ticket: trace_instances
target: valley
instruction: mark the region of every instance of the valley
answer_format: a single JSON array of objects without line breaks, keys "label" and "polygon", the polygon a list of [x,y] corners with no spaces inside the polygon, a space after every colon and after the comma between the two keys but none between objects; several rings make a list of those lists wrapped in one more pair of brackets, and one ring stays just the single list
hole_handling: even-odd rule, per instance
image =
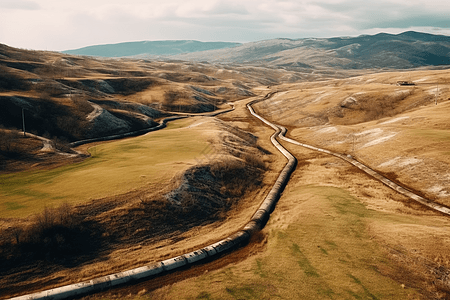
[{"label": "valley", "polygon": [[[0,205],[1,258],[0,300],[80,282],[158,262],[210,245],[242,229],[258,208],[286,163],[286,159],[269,141],[274,131],[249,113],[246,104],[253,101],[256,114],[288,129],[286,136],[296,141],[350,156],[407,189],[445,207],[450,206],[449,159],[450,72],[446,66],[422,66],[405,70],[406,63],[387,70],[385,66],[363,65],[351,57],[358,67],[342,68],[327,62],[321,65],[283,67],[229,59],[235,51],[252,45],[213,51],[229,52],[219,60],[195,61],[201,52],[164,60],[83,57],[50,52],[25,51],[0,45],[1,86]],[[434,211],[395,191],[341,159],[278,139],[296,158],[298,163],[265,227],[251,237],[247,244],[217,258],[146,280],[81,297],[85,299],[399,299],[447,299],[449,295],[450,253],[447,215]],[[166,128],[127,138],[93,142],[71,148],[71,143],[155,128],[167,117],[185,117],[168,122]],[[25,112],[26,136],[22,131],[22,108]],[[208,116],[219,109],[228,111],[214,116]],[[295,54],[283,49],[284,58]]]}]

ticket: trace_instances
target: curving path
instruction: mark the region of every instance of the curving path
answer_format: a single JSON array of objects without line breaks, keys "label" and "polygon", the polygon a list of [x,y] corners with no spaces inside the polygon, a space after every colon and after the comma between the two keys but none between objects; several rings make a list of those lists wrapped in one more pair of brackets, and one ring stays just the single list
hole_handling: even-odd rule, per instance
[{"label": "curving path", "polygon": [[358,168],[397,192],[406,196],[434,210],[438,211],[447,215],[450,215],[450,208],[439,204],[414,193],[399,185],[380,174],[375,171],[369,167],[361,163],[349,155],[345,155],[334,152],[316,147],[296,141],[285,136],[287,130],[284,126],[277,125],[280,129],[282,133],[278,136],[284,141],[310,149],[332,155],[344,160]]},{"label": "curving path", "polygon": [[[259,116],[255,114],[254,115],[273,128],[277,128],[281,131],[278,137],[283,140],[290,143],[310,149],[316,151],[332,155],[344,160],[353,165],[397,192],[406,196],[434,210],[438,211],[447,215],[450,215],[450,208],[440,204],[416,194],[409,190],[399,185],[380,174],[369,167],[361,163],[349,155],[346,155],[334,152],[296,141],[287,137],[286,136],[287,130],[285,127],[271,123]],[[265,98],[261,100],[256,100],[259,101],[266,100],[278,92],[273,92],[268,94],[267,94]],[[252,102],[255,103],[256,101]]]},{"label": "curving path", "polygon": [[[258,99],[248,103],[247,107],[251,114],[275,130],[271,137],[272,144],[286,157],[288,161],[279,175],[274,185],[250,220],[242,229],[226,238],[215,243],[188,253],[149,265],[97,278],[92,280],[14,298],[10,300],[51,299],[64,299],[97,292],[107,288],[131,282],[137,280],[151,278],[170,271],[188,267],[193,264],[210,259],[216,259],[222,254],[249,242],[251,236],[264,227],[281,194],[297,164],[296,158],[277,141],[277,137],[287,142],[338,157],[352,164],[382,182],[389,187],[429,207],[450,216],[450,209],[417,195],[393,182],[366,166],[351,157],[302,143],[286,137],[286,128],[272,123],[257,114],[250,105],[271,97],[275,93],[269,93],[262,99]],[[186,115],[164,119],[161,124],[146,132],[164,128],[167,121],[188,117]],[[101,140],[112,139],[131,136],[137,132],[96,139]],[[213,116],[233,109],[214,113],[209,115]],[[79,141],[87,143],[92,140]]]},{"label": "curving path", "polygon": [[[106,141],[124,138],[129,137],[138,136],[149,132],[156,131],[162,129],[166,127],[167,122],[176,120],[186,118],[193,116],[209,116],[211,117],[234,110],[235,108],[233,103],[227,103],[232,107],[229,109],[225,109],[213,112],[206,113],[192,114],[182,114],[175,116],[170,117],[163,119],[159,125],[153,127],[141,129],[136,131],[113,135],[82,140],[76,141],[68,144],[71,148],[79,146],[84,144],[101,141]],[[97,112],[95,110],[91,114]],[[101,106],[96,105],[101,109]]]},{"label": "curving path", "polygon": [[[240,230],[224,239],[212,244],[183,255],[178,256],[152,264],[79,283],[68,285],[31,294],[13,298],[10,300],[53,299],[65,299],[93,293],[112,287],[138,280],[147,279],[175,270],[188,267],[193,264],[207,260],[219,258],[221,254],[228,252],[249,242],[250,238],[257,232],[262,229],[265,225],[291,175],[295,168],[297,161],[294,156],[287,151],[275,138],[282,132],[277,126],[272,124],[255,113],[250,105],[257,101],[253,101],[246,105],[253,115],[274,129],[275,133],[271,136],[271,140],[275,147],[287,158],[288,162],[280,173],[274,185],[248,223]],[[179,116],[165,119],[158,127],[158,129],[164,128],[167,121],[186,117],[188,116]],[[96,139],[96,141],[130,136],[135,133],[113,136]],[[232,110],[233,109],[207,114],[212,116]],[[79,141],[85,143],[91,142],[92,140]]]}]

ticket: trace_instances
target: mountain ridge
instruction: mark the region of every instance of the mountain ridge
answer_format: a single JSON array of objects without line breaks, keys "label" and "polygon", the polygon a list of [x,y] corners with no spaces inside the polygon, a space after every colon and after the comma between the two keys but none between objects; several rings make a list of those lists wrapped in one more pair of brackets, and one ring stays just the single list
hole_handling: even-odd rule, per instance
[{"label": "mountain ridge", "polygon": [[163,41],[145,41],[127,42],[110,44],[94,45],[76,49],[61,51],[62,53],[69,54],[108,57],[122,57],[142,55],[144,54],[151,55],[170,55],[200,51],[219,49],[233,47],[240,45],[240,43],[226,42],[204,42],[193,40],[165,40]]},{"label": "mountain ridge", "polygon": [[200,61],[204,60],[215,63],[238,63],[255,64],[298,71],[308,68],[337,68],[348,69],[381,68],[398,68],[402,69],[426,66],[450,65],[450,37],[442,35],[434,35],[426,33],[409,31],[398,34],[381,33],[373,35],[362,35],[355,37],[309,38],[292,40],[288,39],[275,39],[248,43],[229,49],[223,49],[176,55],[170,57],[181,60]]},{"label": "mountain ridge", "polygon": [[294,71],[309,72],[313,69],[328,69],[332,68],[347,69],[366,69],[393,68],[404,69],[428,66],[450,65],[450,36],[411,31],[406,31],[398,34],[382,33],[371,35],[361,35],[354,37],[308,38],[293,39],[287,38],[278,38],[245,43],[211,42],[202,42],[191,40],[144,41],[91,46],[73,50],[62,51],[63,53],[70,54],[116,57],[151,58],[157,57],[161,59],[217,63],[228,63],[279,68]]}]

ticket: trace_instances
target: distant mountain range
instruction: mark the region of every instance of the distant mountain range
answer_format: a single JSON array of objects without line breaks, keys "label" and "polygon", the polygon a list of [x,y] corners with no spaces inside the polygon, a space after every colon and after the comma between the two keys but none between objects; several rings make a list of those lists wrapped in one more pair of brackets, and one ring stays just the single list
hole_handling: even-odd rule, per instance
[{"label": "distant mountain range", "polygon": [[110,57],[128,56],[141,57],[162,56],[170,59],[192,61],[205,61],[213,63],[229,63],[280,68],[294,71],[309,72],[314,69],[327,69],[331,68],[350,69],[383,68],[411,68],[425,66],[450,65],[450,36],[445,36],[409,31],[397,35],[382,33],[374,35],[363,35],[355,37],[316,38],[294,39],[275,39],[242,44],[236,43],[216,42],[206,43],[195,41],[178,41],[136,42],[94,46],[63,52],[69,54],[90,55]]},{"label": "distant mountain range", "polygon": [[115,44],[95,45],[73,50],[61,51],[64,53],[69,54],[106,57],[119,57],[140,56],[144,55],[151,56],[163,56],[194,52],[220,49],[233,47],[241,45],[240,43],[222,42],[202,42],[190,40],[176,40],[170,41],[151,41],[129,42]]},{"label": "distant mountain range", "polygon": [[277,39],[248,43],[229,49],[224,49],[177,55],[170,57],[174,59],[197,61],[206,61],[218,63],[236,63],[281,68],[298,71],[317,68],[363,69],[368,68],[410,68],[424,66],[450,65],[450,37],[409,31],[397,35],[382,33],[374,35],[364,35],[356,37],[314,38],[292,40],[288,39]]}]

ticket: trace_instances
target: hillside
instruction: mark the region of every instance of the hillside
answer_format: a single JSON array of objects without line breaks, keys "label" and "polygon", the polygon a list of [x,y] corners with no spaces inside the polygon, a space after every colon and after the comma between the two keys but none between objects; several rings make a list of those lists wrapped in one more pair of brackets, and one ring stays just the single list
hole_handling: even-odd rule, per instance
[{"label": "hillside", "polygon": [[[417,190],[429,198],[450,207],[450,181],[448,175],[450,160],[449,152],[450,78],[450,70],[391,72],[368,75],[340,80],[279,86],[277,94],[271,99],[257,104],[256,108],[274,122],[291,128],[290,134],[307,143],[342,153],[350,154],[374,168],[390,174],[391,178],[398,180],[412,189]],[[406,79],[415,84],[408,86],[401,86],[396,83]]]},{"label": "hillside", "polygon": [[[32,147],[24,145],[17,134],[22,128],[22,109],[25,117],[26,131],[39,137],[52,140],[60,148],[67,142],[116,134],[154,127],[161,118],[172,114],[209,112],[222,108],[230,108],[226,103],[253,96],[252,88],[262,85],[276,85],[288,78],[295,81],[301,78],[297,73],[283,70],[268,72],[266,68],[217,66],[205,63],[191,63],[171,61],[156,61],[132,59],[100,59],[50,52],[17,49],[0,44],[0,126],[13,132],[0,130],[3,138],[0,147],[0,156],[18,159],[25,151],[35,153]],[[1,159],[1,168],[6,168],[5,164],[12,161]]]},{"label": "hillside", "polygon": [[294,40],[290,39],[277,39],[248,43],[229,49],[225,49],[178,55],[171,57],[183,60],[204,61],[226,63],[241,63],[278,68],[283,68],[288,70],[303,71],[326,68],[359,69],[373,69],[382,68],[397,69],[412,68],[424,66],[450,65],[450,37],[416,32],[405,32],[397,35],[382,33],[374,35],[364,35],[356,37],[312,38]]},{"label": "hillside", "polygon": [[[164,60],[86,57],[52,52],[22,50],[0,45],[0,300],[88,280],[134,268],[143,267],[213,244],[244,228],[272,189],[287,159],[272,143],[274,130],[249,113],[249,102],[261,117],[288,128],[287,135],[298,144],[276,138],[298,161],[265,227],[255,233],[245,246],[203,261],[150,278],[89,295],[82,299],[348,299],[448,299],[450,295],[450,216],[429,209],[338,157],[304,147],[303,143],[350,156],[405,188],[442,205],[450,206],[450,70],[449,65],[435,66],[448,58],[448,38],[410,32],[398,35],[361,36],[354,38],[288,40],[283,39],[247,44],[229,49],[170,57]],[[185,116],[160,130],[119,140],[91,143],[70,149],[68,142],[154,127],[167,116]],[[208,113],[231,107],[235,108],[212,118]],[[25,117],[27,135],[22,134],[22,110]]]},{"label": "hillside", "polygon": [[222,42],[202,42],[190,40],[179,40],[175,41],[151,41],[129,42],[115,44],[97,45],[85,47],[77,49],[63,51],[61,52],[66,54],[108,57],[144,56],[142,57],[151,56],[172,55],[202,51],[214,50],[218,49],[229,48],[242,45],[238,43]]},{"label": "hillside", "polygon": [[395,69],[413,68],[427,66],[438,66],[450,64],[450,37],[446,36],[409,31],[397,35],[381,33],[374,35],[363,35],[356,37],[315,38],[293,39],[276,39],[245,43],[244,44],[219,42],[177,41],[156,41],[134,42],[91,46],[74,50],[69,50],[62,52],[69,54],[111,57],[122,57],[131,56],[145,58],[157,56],[161,58],[169,59],[228,64],[240,64],[278,68],[300,72],[310,72],[314,70],[335,69],[378,69],[382,68]]},{"label": "hillside", "polygon": [[0,112],[0,126],[16,130],[22,129],[22,108],[24,112],[27,131],[37,135],[71,142],[77,140],[114,134],[156,126],[155,120],[173,113],[196,113],[212,111],[222,107],[228,107],[226,103],[252,96],[254,87],[278,85],[279,83],[345,77],[366,72],[325,71],[312,74],[258,66],[210,64],[206,62],[156,61],[141,59],[109,59],[77,56],[52,52],[22,50],[0,44],[0,98],[2,110]]}]

